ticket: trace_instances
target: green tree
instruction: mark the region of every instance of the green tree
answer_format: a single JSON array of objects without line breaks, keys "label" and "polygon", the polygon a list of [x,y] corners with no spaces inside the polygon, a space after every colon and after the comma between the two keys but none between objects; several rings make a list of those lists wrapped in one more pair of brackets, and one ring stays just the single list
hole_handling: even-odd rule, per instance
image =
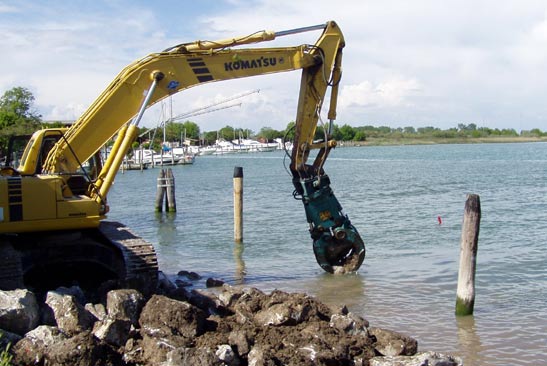
[{"label": "green tree", "polygon": [[276,130],[270,127],[262,127],[256,136],[257,138],[261,138],[268,141],[272,141],[273,139],[283,137],[284,133]]},{"label": "green tree", "polygon": [[219,138],[222,138],[228,141],[230,141],[234,139],[235,133],[235,129],[232,127],[227,125],[219,130],[218,132],[219,136]]},{"label": "green tree", "polygon": [[353,140],[356,141],[366,141],[366,134],[364,130],[357,130],[354,136]]},{"label": "green tree", "polygon": [[184,138],[185,135],[187,139],[192,139],[197,141],[199,139],[200,131],[199,127],[195,122],[187,121],[183,123],[171,122],[166,125],[166,141],[179,141]]},{"label": "green tree", "polygon": [[40,127],[41,115],[37,114],[33,107],[34,101],[34,96],[28,89],[21,87],[14,87],[4,93],[0,100],[0,154],[5,155],[7,148],[7,144],[11,135],[18,135],[31,134]]},{"label": "green tree", "polygon": [[330,138],[331,138],[337,141],[342,141],[341,135],[340,128],[338,125],[333,123],[331,134]]},{"label": "green tree", "polygon": [[504,129],[502,130],[501,131],[501,135],[504,136],[518,136],[518,133],[513,129]]},{"label": "green tree", "polygon": [[314,139],[319,140],[325,140],[325,128],[321,125],[317,125],[314,137]]},{"label": "green tree", "polygon": [[295,128],[296,124],[295,121],[292,121],[287,124],[287,125],[284,132],[284,136],[285,141],[292,141],[294,140],[295,132]]},{"label": "green tree", "polygon": [[204,132],[203,136],[202,134],[202,138],[203,140],[205,145],[214,145],[216,141],[217,137],[217,131],[207,131],[209,132]]},{"label": "green tree", "polygon": [[535,128],[529,131],[530,135],[534,136],[541,137],[545,135],[539,128]]},{"label": "green tree", "polygon": [[344,124],[341,128],[340,126],[341,140],[344,141],[350,141],[354,139],[356,132],[356,130],[352,127],[346,124]]},{"label": "green tree", "polygon": [[406,126],[408,127],[404,127],[403,132],[406,134],[416,134],[416,130],[415,128],[411,126]]}]

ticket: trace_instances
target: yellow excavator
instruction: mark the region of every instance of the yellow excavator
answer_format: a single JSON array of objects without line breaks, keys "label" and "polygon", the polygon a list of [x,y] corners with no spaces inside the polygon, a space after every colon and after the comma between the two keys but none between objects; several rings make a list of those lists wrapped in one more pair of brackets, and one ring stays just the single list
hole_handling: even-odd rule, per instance
[{"label": "yellow excavator", "polygon": [[[187,88],[206,83],[302,69],[302,75],[290,167],[295,188],[294,196],[303,202],[313,241],[313,250],[318,263],[326,272],[357,271],[366,255],[364,243],[332,192],[330,181],[322,168],[329,153],[337,144],[329,135],[335,118],[344,40],[341,30],[333,20],[324,24],[280,32],[260,31],[243,37],[214,41],[199,41],[176,45],[158,53],[153,53],[125,67],[79,119],[67,129],[45,129],[35,132],[28,140],[17,167],[3,166],[0,178],[0,289],[44,287],[76,282],[84,286],[111,279],[146,292],[153,291],[157,282],[157,259],[152,245],[137,236],[121,224],[105,221],[108,210],[107,195],[123,160],[136,138],[139,124],[147,108],[163,99]],[[315,30],[323,30],[316,43],[292,47],[258,48],[239,46],[270,41],[279,37]],[[314,140],[324,97],[329,86],[331,91],[327,126],[323,140]],[[104,164],[100,156],[100,149],[114,137],[114,142]],[[307,164],[310,151],[316,149],[317,154],[312,164]]]}]

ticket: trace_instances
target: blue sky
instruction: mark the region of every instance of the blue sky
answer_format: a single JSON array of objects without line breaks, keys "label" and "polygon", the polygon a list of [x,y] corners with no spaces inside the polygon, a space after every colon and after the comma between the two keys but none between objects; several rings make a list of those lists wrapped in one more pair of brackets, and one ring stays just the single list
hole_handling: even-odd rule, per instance
[{"label": "blue sky", "polygon": [[[344,32],[346,43],[337,124],[369,125],[398,127],[415,126],[455,127],[461,123],[497,128],[533,129],[547,130],[547,1],[400,0],[278,1],[241,0],[191,1],[6,1],[0,0],[0,67],[0,93],[18,85],[29,88],[35,94],[37,111],[47,120],[68,120],[78,118],[124,66],[141,57],[179,43],[236,37],[264,29],[278,31],[323,23],[331,19],[336,20]],[[261,92],[241,99],[242,106],[191,118],[206,132],[230,125],[257,131],[263,125],[282,130],[295,116],[300,72],[295,72],[212,84],[182,92],[173,97],[173,110],[175,115],[254,89]],[[319,33],[307,33],[263,45],[268,46],[314,43]],[[155,126],[165,115],[158,106],[146,113],[144,123],[150,127]]]}]

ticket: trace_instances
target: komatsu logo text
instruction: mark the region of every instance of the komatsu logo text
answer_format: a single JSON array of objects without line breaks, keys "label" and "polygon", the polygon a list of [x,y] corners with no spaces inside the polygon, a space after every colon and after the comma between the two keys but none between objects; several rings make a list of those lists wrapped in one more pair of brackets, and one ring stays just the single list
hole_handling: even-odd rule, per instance
[{"label": "komatsu logo text", "polygon": [[247,69],[251,69],[265,67],[272,67],[277,65],[277,63],[282,64],[284,61],[282,57],[278,59],[274,57],[261,57],[256,59],[250,60],[243,60],[239,59],[231,62],[224,63],[225,71],[234,71]]}]

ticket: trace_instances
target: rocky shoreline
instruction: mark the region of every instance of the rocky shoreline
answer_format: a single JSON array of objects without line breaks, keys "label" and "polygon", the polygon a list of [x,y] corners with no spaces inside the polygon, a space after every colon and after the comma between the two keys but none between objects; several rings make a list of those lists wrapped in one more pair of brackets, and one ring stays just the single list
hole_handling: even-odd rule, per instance
[{"label": "rocky shoreline", "polygon": [[419,353],[417,340],[394,331],[372,327],[365,319],[352,313],[345,307],[334,309],[305,294],[283,292],[276,290],[267,294],[255,288],[240,289],[209,279],[208,285],[221,287],[208,290],[191,290],[189,285],[196,274],[184,272],[188,281],[179,280],[174,284],[163,275],[157,292],[146,296],[134,289],[112,289],[112,284],[106,284],[95,294],[84,293],[79,287],[61,288],[38,296],[26,289],[0,292],[0,352],[9,342],[13,365],[57,365],[61,366],[108,365],[157,365],[164,366],[187,365],[268,366],[281,365],[326,365],[371,366],[404,365],[453,366],[464,365],[458,357],[432,352]]}]

